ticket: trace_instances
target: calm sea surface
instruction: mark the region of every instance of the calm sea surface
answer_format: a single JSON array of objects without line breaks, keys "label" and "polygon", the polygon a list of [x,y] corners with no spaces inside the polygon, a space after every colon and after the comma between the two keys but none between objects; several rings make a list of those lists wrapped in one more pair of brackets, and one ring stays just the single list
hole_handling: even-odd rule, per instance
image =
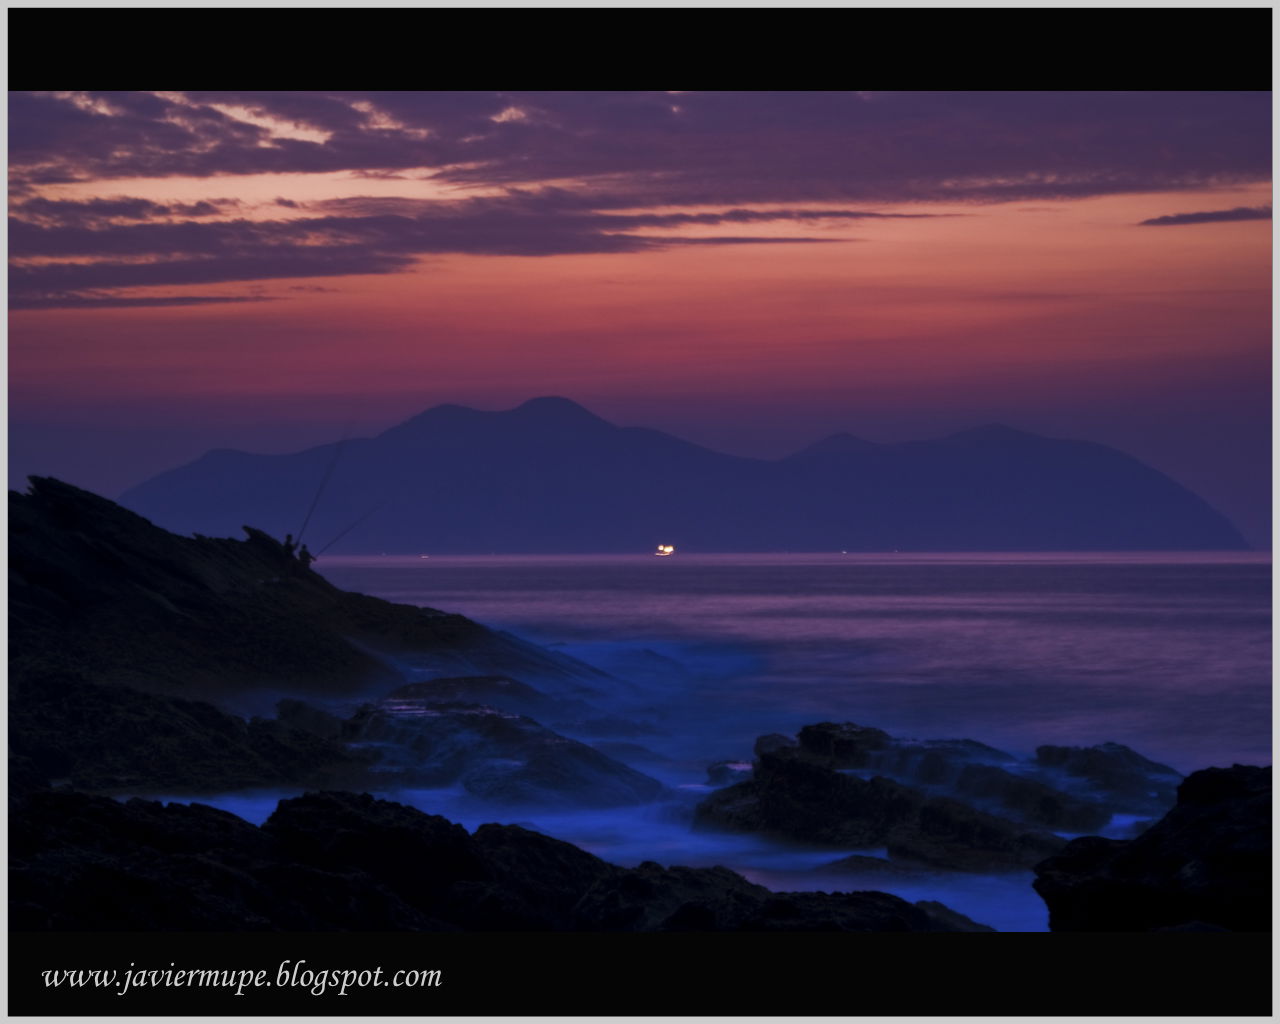
[{"label": "calm sea surface", "polygon": [[1210,765],[1270,762],[1270,561],[1267,555],[954,555],[746,555],[689,556],[325,558],[316,566],[337,585],[398,601],[454,611],[568,652],[654,691],[654,700],[689,711],[680,745],[699,745],[708,759],[749,755],[752,737],[820,720],[850,720],[918,738],[967,737],[1025,755],[1041,743],[1092,744],[1113,739],[1185,772]]}]

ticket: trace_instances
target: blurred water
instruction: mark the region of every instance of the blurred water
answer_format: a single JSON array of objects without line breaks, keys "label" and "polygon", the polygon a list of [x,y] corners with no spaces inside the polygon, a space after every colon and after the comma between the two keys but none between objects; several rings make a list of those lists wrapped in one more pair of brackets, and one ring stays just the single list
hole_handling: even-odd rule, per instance
[{"label": "blurred water", "polygon": [[1266,555],[817,555],[683,556],[672,557],[324,558],[317,567],[337,585],[395,600],[455,611],[572,653],[646,685],[664,709],[686,711],[678,754],[714,759],[747,755],[753,736],[824,719],[859,721],[902,735],[973,738],[1022,755],[1043,743],[1121,742],[1185,772],[1210,765],[1270,762],[1270,562]]},{"label": "blurred water", "polygon": [[[706,766],[714,760],[749,758],[753,737],[821,720],[851,720],[919,738],[972,738],[1023,756],[1042,743],[1091,744],[1113,739],[1184,772],[1213,764],[1270,763],[1270,564],[1265,556],[687,556],[671,557],[325,558],[316,566],[340,587],[457,612],[579,656],[635,684],[600,696],[607,709],[651,723],[651,728],[608,752],[674,787],[672,798],[658,805],[602,811],[495,807],[472,799],[459,789],[389,789],[379,794],[474,828],[488,821],[522,825],[568,841],[623,867],[645,860],[693,866],[723,864],[774,890],[880,889],[914,901],[932,898],[999,930],[1043,931],[1048,926],[1045,907],[1030,885],[1032,875],[896,878],[825,871],[822,867],[855,850],[810,849],[755,837],[693,832],[691,806],[707,792]],[[199,798],[260,824],[289,792],[261,790]],[[1133,816],[1118,816],[1106,833],[1126,835]]]}]

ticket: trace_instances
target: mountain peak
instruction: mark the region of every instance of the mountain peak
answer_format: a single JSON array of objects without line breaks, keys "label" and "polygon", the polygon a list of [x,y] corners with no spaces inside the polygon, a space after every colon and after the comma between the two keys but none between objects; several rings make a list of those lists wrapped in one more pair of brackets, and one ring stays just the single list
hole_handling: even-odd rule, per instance
[{"label": "mountain peak", "polygon": [[552,418],[561,419],[574,418],[596,420],[600,418],[581,405],[567,398],[559,396],[543,396],[529,399],[514,408],[509,412],[546,419]]},{"label": "mountain peak", "polygon": [[994,441],[1036,437],[1037,435],[1000,423],[990,423],[947,435],[944,440]]},{"label": "mountain peak", "polygon": [[861,451],[874,447],[874,443],[858,437],[848,432],[838,432],[820,440],[796,452],[792,457],[802,457],[821,456]]}]

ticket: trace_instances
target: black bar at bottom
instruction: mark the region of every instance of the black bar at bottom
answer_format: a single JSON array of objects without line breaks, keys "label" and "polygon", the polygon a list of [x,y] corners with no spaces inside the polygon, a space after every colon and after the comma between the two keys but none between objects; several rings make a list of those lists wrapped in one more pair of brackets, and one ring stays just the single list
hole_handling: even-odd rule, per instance
[{"label": "black bar at bottom", "polygon": [[768,934],[190,933],[10,933],[9,1013],[16,1015],[206,1015],[259,1014],[320,1015],[1034,1015],[1270,1015],[1271,936],[1267,934],[1198,933],[1136,934]]}]

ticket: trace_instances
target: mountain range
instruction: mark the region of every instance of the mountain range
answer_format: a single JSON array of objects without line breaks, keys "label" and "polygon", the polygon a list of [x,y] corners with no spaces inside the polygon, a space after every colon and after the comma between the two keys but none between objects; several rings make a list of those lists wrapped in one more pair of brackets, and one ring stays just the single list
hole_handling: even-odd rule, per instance
[{"label": "mountain range", "polygon": [[499,413],[440,404],[371,438],[348,439],[281,456],[221,449],[143,482],[121,495],[120,503],[174,532],[230,537],[247,523],[279,535],[297,532],[316,501],[304,538],[313,552],[419,554],[651,552],[661,542],[686,552],[1220,550],[1248,548],[1237,529],[1198,496],[1155,469],[1115,449],[1093,442],[1050,438],[994,424],[931,440],[882,444],[838,433],[784,458],[769,460],[726,455],[655,430],[615,426],[568,399],[544,396]]}]

